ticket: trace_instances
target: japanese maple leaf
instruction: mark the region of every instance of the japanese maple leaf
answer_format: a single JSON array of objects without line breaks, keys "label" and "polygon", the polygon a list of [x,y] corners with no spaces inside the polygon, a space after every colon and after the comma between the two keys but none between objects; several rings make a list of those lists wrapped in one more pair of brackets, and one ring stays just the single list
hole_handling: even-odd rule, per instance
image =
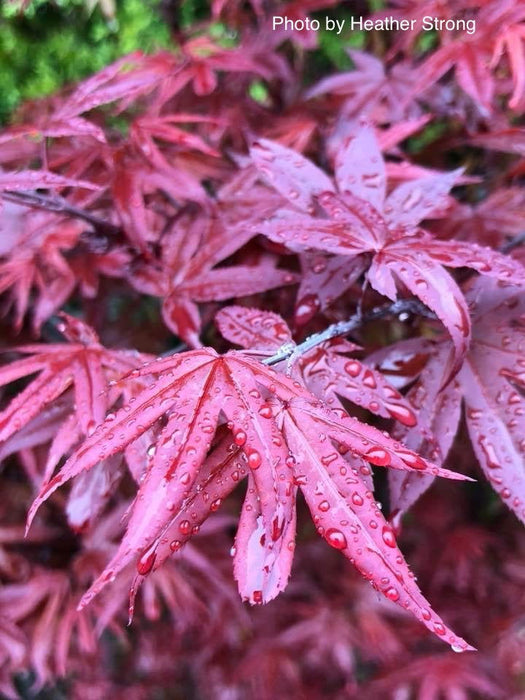
[{"label": "japanese maple leaf", "polygon": [[491,67],[497,66],[501,59],[504,52],[507,53],[513,81],[513,93],[509,102],[510,109],[517,109],[523,99],[525,91],[525,48],[523,44],[525,40],[525,22],[514,25],[508,26],[497,38],[491,63]]},{"label": "japanese maple leaf", "polygon": [[255,265],[230,265],[226,267],[215,267],[219,263],[229,257],[253,237],[254,232],[248,228],[242,229],[231,220],[231,216],[224,220],[219,211],[217,216],[209,220],[202,215],[195,217],[182,217],[163,239],[160,265],[156,266],[149,264],[136,269],[130,279],[131,284],[140,291],[163,298],[162,313],[164,321],[169,328],[191,346],[199,346],[200,317],[197,302],[216,301],[255,294],[280,286],[294,283],[298,277],[289,271],[276,268],[273,256],[265,256]]},{"label": "japanese maple leaf", "polygon": [[70,136],[79,137],[83,137],[90,136],[103,143],[106,141],[104,131],[94,123],[86,119],[78,117],[71,117],[68,119],[57,119],[53,112],[49,115],[43,115],[36,114],[33,123],[14,126],[4,130],[0,137],[0,144],[18,139],[27,138],[34,142],[36,137],[40,137],[42,140],[46,138],[61,138]]},{"label": "japanese maple leaf", "polygon": [[481,273],[519,284],[525,284],[525,269],[516,261],[492,250],[472,243],[436,240],[419,226],[421,221],[441,214],[459,171],[402,183],[386,197],[385,164],[372,129],[364,125],[339,153],[335,165],[335,177],[338,193],[329,177],[312,163],[296,152],[264,139],[252,148],[252,159],[264,179],[287,199],[289,204],[276,212],[271,220],[261,227],[261,231],[271,239],[299,251],[311,248],[352,258],[367,252],[372,259],[366,277],[375,290],[393,300],[397,299],[396,277],[416,296],[433,311],[446,327],[454,343],[455,355],[451,364],[451,374],[458,369],[470,339],[470,323],[468,309],[460,289],[444,267],[470,267]]},{"label": "japanese maple leaf", "polygon": [[476,655],[467,655],[460,657],[448,654],[436,654],[423,656],[378,680],[371,683],[363,689],[369,697],[394,697],[397,692],[408,692],[412,689],[416,692],[418,700],[439,700],[443,698],[458,700],[467,700],[472,697],[480,697],[493,700],[503,699],[507,693],[502,685],[501,680],[489,671],[481,658]]},{"label": "japanese maple leaf", "polygon": [[507,244],[523,232],[523,221],[525,217],[525,193],[522,188],[514,187],[499,188],[490,194],[486,199],[475,205],[462,204],[458,203],[452,207],[447,217],[438,221],[434,229],[437,236],[449,239],[457,239],[475,242],[497,248]]},{"label": "japanese maple leaf", "polygon": [[[416,422],[416,417],[410,405],[393,386],[388,383],[381,373],[354,358],[350,359],[346,355],[360,349],[357,345],[344,340],[324,341],[300,356],[297,362],[297,373],[310,391],[331,406],[341,405],[337,397],[344,397],[356,404],[386,418],[394,417],[404,425],[413,426]],[[216,322],[223,336],[232,342],[250,350],[278,350],[282,346],[294,346],[292,335],[284,320],[276,313],[234,306],[220,310],[216,317]]]},{"label": "japanese maple leaf", "polygon": [[100,185],[87,181],[79,180],[46,170],[29,169],[16,172],[0,172],[0,191],[46,189],[70,187],[75,187],[93,190],[98,190]]},{"label": "japanese maple leaf", "polygon": [[[436,346],[428,343],[411,342],[394,347],[392,357],[380,365],[388,377],[390,368],[406,365],[408,359],[418,354],[429,357],[417,383],[407,394],[418,411],[418,426],[409,430],[399,430],[398,435],[409,447],[430,455],[438,462],[445,461],[459,426],[462,402],[465,407],[465,418],[473,449],[484,474],[503,501],[511,508],[518,518],[525,522],[525,474],[523,460],[525,445],[525,402],[522,394],[525,383],[525,328],[523,321],[525,298],[511,286],[504,286],[486,278],[474,285],[469,295],[474,304],[472,342],[464,364],[452,383],[442,391],[443,364],[451,350],[449,343],[441,343]],[[392,492],[392,507],[404,512],[431,483],[431,479],[397,479],[393,477],[391,482]]]},{"label": "japanese maple leaf", "polygon": [[[164,422],[150,456],[148,467],[136,496],[125,535],[116,554],[80,602],[85,606],[115,575],[138,556],[137,572],[144,577],[197,531],[201,523],[244,476],[249,480],[235,545],[234,570],[242,596],[256,604],[272,599],[287,583],[293,555],[296,486],[301,489],[319,532],[331,546],[342,551],[386,597],[403,605],[432,630],[458,648],[468,648],[465,642],[456,638],[433,613],[411,577],[388,526],[358,470],[353,470],[334,445],[342,445],[364,462],[403,470],[410,469],[454,477],[453,473],[438,468],[393,441],[383,433],[346,415],[342,409],[331,411],[301,385],[241,352],[232,351],[221,357],[208,347],[157,360],[133,371],[129,377],[153,377],[148,387],[92,433],[52,480],[42,490],[30,510],[29,524],[40,504],[66,481],[93,468],[99,461],[120,453],[163,417]],[[219,422],[233,438],[222,438],[208,457]]]},{"label": "japanese maple leaf", "polygon": [[485,115],[491,113],[495,87],[495,81],[491,73],[489,65],[490,57],[490,49],[485,40],[481,41],[464,34],[461,38],[446,44],[435,52],[421,65],[419,77],[414,86],[414,94],[417,94],[436,82],[454,66],[456,79],[461,88],[475,101]]},{"label": "japanese maple leaf", "polygon": [[145,197],[159,190],[165,193],[175,201],[181,200],[204,203],[209,199],[198,179],[192,173],[171,166],[164,158],[162,163],[149,162],[129,144],[113,151],[113,164],[111,180],[111,191],[114,204],[123,228],[133,246],[149,257],[149,246],[159,238],[160,230],[166,221],[155,215],[154,211],[146,205]]},{"label": "japanese maple leaf", "polygon": [[520,3],[510,2],[488,3],[478,12],[476,20],[476,31],[470,35],[464,32],[457,38],[445,43],[428,57],[420,67],[420,78],[416,82],[413,95],[439,80],[449,70],[454,66],[456,80],[461,87],[478,105],[487,114],[491,112],[493,99],[496,87],[496,80],[491,71],[499,62],[505,48],[508,53],[514,88],[509,106],[515,110],[523,96],[525,73],[525,56],[521,43],[524,36],[525,26],[522,22],[525,18],[525,12]]},{"label": "japanese maple leaf", "polygon": [[353,70],[324,78],[306,92],[306,98],[311,99],[328,94],[334,98],[344,98],[343,104],[338,117],[338,129],[344,128],[345,122],[353,122],[360,116],[365,115],[376,123],[384,123],[399,122],[405,118],[407,110],[411,115],[420,112],[417,106],[408,106],[408,98],[411,94],[415,78],[414,69],[406,63],[398,62],[391,69],[387,70],[383,61],[375,55],[354,49],[349,49],[348,54],[355,66]]},{"label": "japanese maple leaf", "polygon": [[[16,243],[0,263],[0,293],[9,293],[10,303],[14,306],[15,326],[19,331],[22,325],[24,317],[32,306],[32,325],[36,333],[45,321],[69,298],[75,286],[75,277],[63,254],[74,247],[85,226],[82,222],[64,217],[50,212],[30,211],[24,208],[19,208],[19,215],[7,218],[5,231],[8,235],[11,228],[13,229],[13,243]],[[19,231],[23,225],[23,234]]]},{"label": "japanese maple leaf", "polygon": [[74,391],[74,403],[73,410],[57,430],[50,448],[47,471],[49,475],[60,459],[82,435],[88,435],[105,419],[108,408],[117,399],[108,392],[108,383],[134,368],[141,357],[135,353],[119,350],[108,350],[102,346],[93,330],[79,320],[62,313],[62,322],[58,327],[70,343],[18,346],[17,351],[31,356],[13,362],[0,368],[0,385],[5,385],[23,377],[38,373],[28,386],[18,394],[0,414],[0,442],[6,441],[23,428],[50,405],[66,393],[71,386]]},{"label": "japanese maple leaf", "polygon": [[452,19],[469,7],[479,7],[479,3],[472,0],[394,0],[388,10],[380,10],[372,15],[372,19],[383,19],[390,17],[400,20],[408,20],[410,29],[396,33],[394,46],[396,50],[401,50],[405,51],[410,48],[412,44],[420,33],[424,18],[429,17],[436,19]]},{"label": "japanese maple leaf", "polygon": [[55,676],[54,669],[61,675],[65,675],[65,660],[71,637],[75,631],[80,635],[80,642],[85,652],[89,651],[93,652],[96,648],[96,638],[93,621],[88,622],[88,615],[76,612],[74,604],[70,599],[68,576],[62,572],[43,572],[34,574],[28,582],[4,585],[0,593],[0,613],[13,623],[27,628],[31,640],[29,653],[31,665],[37,676],[37,687],[41,687]]},{"label": "japanese maple leaf", "polygon": [[501,130],[491,130],[489,133],[476,135],[470,139],[471,143],[481,146],[488,149],[510,153],[514,153],[525,157],[525,129],[516,127],[512,127]]},{"label": "japanese maple leaf", "polygon": [[77,118],[84,113],[111,102],[122,101],[124,105],[134,98],[151,92],[165,76],[166,72],[170,70],[176,60],[174,56],[165,52],[160,52],[155,56],[147,56],[137,51],[121,58],[89,78],[79,83],[74,90],[58,107],[54,114],[54,120],[70,121]]}]

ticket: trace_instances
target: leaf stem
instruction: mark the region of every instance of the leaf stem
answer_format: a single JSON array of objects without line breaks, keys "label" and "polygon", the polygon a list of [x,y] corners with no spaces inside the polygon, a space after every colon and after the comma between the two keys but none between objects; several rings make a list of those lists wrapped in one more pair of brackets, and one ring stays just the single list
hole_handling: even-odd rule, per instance
[{"label": "leaf stem", "polygon": [[365,323],[390,315],[397,315],[403,313],[419,314],[431,318],[436,318],[420,301],[412,299],[400,300],[393,303],[376,307],[365,313],[357,312],[350,319],[333,324],[321,331],[310,336],[297,346],[289,343],[282,346],[270,357],[262,360],[263,364],[273,365],[287,359],[287,374],[291,373],[292,367],[299,357],[316,346],[333,338],[346,335]]},{"label": "leaf stem", "polygon": [[83,220],[89,223],[99,231],[110,234],[116,234],[121,232],[121,228],[71,204],[61,197],[57,196],[49,196],[33,192],[13,191],[7,190],[2,193],[2,197],[7,200],[21,205],[45,210],[64,213]]}]

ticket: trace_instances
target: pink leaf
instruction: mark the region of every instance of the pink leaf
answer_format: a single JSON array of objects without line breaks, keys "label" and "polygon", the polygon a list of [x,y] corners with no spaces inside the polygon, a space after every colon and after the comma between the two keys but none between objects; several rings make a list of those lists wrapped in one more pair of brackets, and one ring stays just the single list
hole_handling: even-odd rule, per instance
[{"label": "pink leaf", "polygon": [[215,321],[222,335],[232,343],[248,349],[275,350],[282,345],[292,341],[292,336],[284,320],[276,313],[245,308],[238,306],[231,306],[220,310],[216,316]]}]

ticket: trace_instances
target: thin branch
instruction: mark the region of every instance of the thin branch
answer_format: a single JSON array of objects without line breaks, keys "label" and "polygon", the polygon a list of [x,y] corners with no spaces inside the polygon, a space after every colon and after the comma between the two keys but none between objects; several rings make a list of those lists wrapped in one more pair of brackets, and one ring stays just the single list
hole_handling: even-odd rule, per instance
[{"label": "thin branch", "polygon": [[347,335],[363,324],[386,316],[407,313],[423,315],[430,318],[435,318],[434,314],[427,309],[419,300],[409,300],[400,300],[393,303],[376,307],[365,314],[357,313],[348,320],[332,324],[322,331],[312,335],[298,345],[288,343],[282,346],[270,357],[262,360],[263,364],[273,365],[287,359],[287,374],[291,373],[293,365],[299,357],[316,346],[333,338]]},{"label": "thin branch", "polygon": [[499,248],[500,252],[507,254],[514,249],[525,243],[525,232],[523,232],[516,236],[511,240],[506,243]]},{"label": "thin branch", "polygon": [[62,213],[84,220],[100,231],[109,234],[116,234],[121,232],[121,228],[71,204],[61,197],[57,196],[50,196],[32,192],[14,191],[7,190],[2,193],[2,197],[7,200],[24,206]]}]

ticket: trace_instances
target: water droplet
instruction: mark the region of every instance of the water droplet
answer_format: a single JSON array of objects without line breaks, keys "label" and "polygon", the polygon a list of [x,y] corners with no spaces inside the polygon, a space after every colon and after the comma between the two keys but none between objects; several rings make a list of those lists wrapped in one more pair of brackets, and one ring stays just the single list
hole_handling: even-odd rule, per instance
[{"label": "water droplet", "polygon": [[357,506],[362,506],[364,502],[363,498],[356,492],[355,491],[352,495],[351,499],[353,504]]},{"label": "water droplet", "polygon": [[371,463],[378,466],[388,466],[391,462],[391,458],[389,453],[384,449],[380,447],[373,447],[365,453],[364,457]]},{"label": "water droplet", "polygon": [[218,498],[211,502],[210,507],[210,511],[215,512],[219,509],[222,502],[222,498]]},{"label": "water droplet", "polygon": [[189,521],[187,520],[182,520],[179,525],[179,529],[182,535],[187,536],[191,533],[191,525]]},{"label": "water droplet", "polygon": [[363,384],[368,387],[374,389],[377,387],[377,383],[373,374],[370,369],[366,369],[363,375]]},{"label": "water droplet", "polygon": [[154,565],[156,558],[156,552],[154,548],[150,548],[140,558],[137,563],[137,570],[138,574],[144,576],[148,574],[152,569]]},{"label": "water droplet", "polygon": [[261,408],[259,410],[259,415],[260,415],[265,418],[272,418],[273,416],[273,412],[271,406],[268,404],[263,404]]},{"label": "water droplet", "polygon": [[414,469],[421,470],[426,469],[426,465],[423,459],[418,456],[417,454],[405,451],[401,449],[397,451],[397,454],[406,465]]},{"label": "water droplet", "polygon": [[310,321],[320,308],[320,301],[317,294],[310,294],[303,297],[297,304],[294,316],[295,323],[298,325],[304,325]]},{"label": "water droplet", "polygon": [[318,509],[323,512],[327,512],[330,508],[330,505],[328,501],[326,500],[324,500],[320,502],[318,506]]},{"label": "water droplet", "polygon": [[478,441],[481,448],[485,457],[487,464],[491,469],[498,469],[502,467],[497,457],[494,445],[487,440],[485,436],[481,436]]},{"label": "water droplet", "polygon": [[344,369],[347,374],[352,377],[357,377],[361,371],[362,366],[361,363],[356,360],[351,360],[344,364]]},{"label": "water droplet", "polygon": [[394,418],[400,422],[408,427],[411,427],[417,424],[417,419],[415,413],[409,408],[403,405],[386,402],[385,401],[384,405],[389,414]]},{"label": "water droplet", "polygon": [[398,601],[400,596],[399,592],[396,588],[392,587],[388,587],[384,592],[384,595],[390,600],[394,602]]},{"label": "water droplet", "polygon": [[382,530],[382,538],[386,545],[392,548],[396,548],[396,543],[394,534],[392,529],[388,526],[384,526]]},{"label": "water droplet", "polygon": [[234,441],[237,446],[241,446],[245,444],[247,439],[247,436],[244,430],[237,430],[234,434]]},{"label": "water droplet", "polygon": [[250,468],[254,470],[259,468],[262,462],[261,456],[258,451],[252,450],[248,455],[248,465]]},{"label": "water droplet", "polygon": [[341,550],[347,548],[347,542],[346,538],[342,532],[336,529],[332,528],[327,530],[325,534],[325,538],[330,545],[335,548]]}]

